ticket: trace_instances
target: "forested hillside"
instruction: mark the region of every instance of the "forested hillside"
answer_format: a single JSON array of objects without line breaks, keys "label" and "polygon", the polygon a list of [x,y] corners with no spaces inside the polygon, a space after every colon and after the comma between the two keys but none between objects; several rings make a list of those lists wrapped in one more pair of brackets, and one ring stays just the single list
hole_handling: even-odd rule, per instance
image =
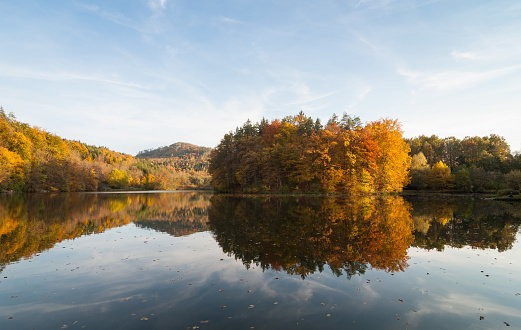
[{"label": "forested hillside", "polygon": [[198,146],[188,143],[178,142],[169,146],[146,150],[139,152],[135,158],[146,159],[158,165],[170,168],[177,172],[183,172],[190,175],[189,182],[202,186],[209,186],[210,178],[208,173],[209,163],[209,159],[212,148]]},{"label": "forested hillside", "polygon": [[384,119],[363,125],[358,117],[353,118],[345,113],[341,120],[335,114],[325,126],[300,112],[297,116],[291,116],[269,122],[265,119],[254,125],[249,121],[232,133],[226,134],[211,156],[210,169],[214,190],[229,192],[337,192],[358,193],[362,192],[399,191],[408,183],[408,169],[410,164],[409,147],[402,137],[401,125],[397,120]]},{"label": "forested hillside", "polygon": [[176,169],[166,164],[160,164],[149,160],[135,158],[130,155],[112,151],[104,147],[98,147],[89,145],[76,141],[65,140],[38,127],[32,127],[28,124],[17,121],[13,114],[6,115],[4,111],[0,106],[0,191],[23,191],[28,192],[51,191],[93,191],[111,189],[165,189],[198,188],[206,184],[189,172]]},{"label": "forested hillside", "polygon": [[503,190],[506,195],[521,189],[521,154],[511,154],[510,148],[503,137],[491,133],[491,136],[479,137],[466,137],[462,141],[453,137],[445,138],[440,138],[435,135],[429,136],[421,136],[407,140],[411,150],[412,161],[410,173],[411,181],[408,187],[412,189],[453,190],[464,192],[477,192]]}]

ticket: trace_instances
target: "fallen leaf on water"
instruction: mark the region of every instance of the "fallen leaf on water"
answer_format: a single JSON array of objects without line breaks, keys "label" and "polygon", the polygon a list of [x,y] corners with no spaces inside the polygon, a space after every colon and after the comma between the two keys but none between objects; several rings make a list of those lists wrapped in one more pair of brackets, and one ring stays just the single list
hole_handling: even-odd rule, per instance
[{"label": "fallen leaf on water", "polygon": [[398,299],[399,302],[403,302],[403,300],[402,299]]},{"label": "fallen leaf on water", "polygon": [[326,314],[327,317],[330,317],[332,315],[330,314]]},{"label": "fallen leaf on water", "polygon": [[252,292],[252,290],[248,290],[247,292],[250,293],[248,292]]},{"label": "fallen leaf on water", "polygon": [[479,320],[480,318],[480,320],[484,320],[484,316],[480,316]]},{"label": "fallen leaf on water", "polygon": [[222,306],[219,308],[226,308],[226,306]]},{"label": "fallen leaf on water", "polygon": [[209,321],[207,320],[203,320],[205,321],[199,321],[199,323],[204,324],[209,323]]},{"label": "fallen leaf on water", "polygon": [[145,321],[149,319],[146,317],[143,317],[140,319]]},{"label": "fallen leaf on water", "polygon": [[277,305],[278,303],[279,302],[274,302],[274,305]]},{"label": "fallen leaf on water", "polygon": [[502,322],[507,326],[510,326],[510,324],[506,322]]},{"label": "fallen leaf on water", "polygon": [[413,312],[418,312],[415,310],[410,310]]},{"label": "fallen leaf on water", "polygon": [[326,304],[322,302],[321,305],[326,305]]}]

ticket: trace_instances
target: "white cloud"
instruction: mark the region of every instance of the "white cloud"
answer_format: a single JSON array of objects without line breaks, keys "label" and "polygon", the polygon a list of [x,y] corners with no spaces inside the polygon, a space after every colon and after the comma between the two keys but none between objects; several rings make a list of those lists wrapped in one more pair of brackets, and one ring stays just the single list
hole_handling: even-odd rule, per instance
[{"label": "white cloud", "polygon": [[419,85],[422,88],[430,88],[440,90],[445,90],[464,89],[469,88],[486,81],[506,75],[519,70],[521,65],[516,65],[508,67],[480,72],[464,71],[448,71],[436,73],[428,73],[416,72],[405,69],[398,69],[398,73],[402,76],[406,77],[411,83]]},{"label": "white cloud", "polygon": [[462,59],[475,60],[483,58],[479,55],[475,53],[471,52],[464,52],[454,51],[450,53],[452,57],[458,59]]}]

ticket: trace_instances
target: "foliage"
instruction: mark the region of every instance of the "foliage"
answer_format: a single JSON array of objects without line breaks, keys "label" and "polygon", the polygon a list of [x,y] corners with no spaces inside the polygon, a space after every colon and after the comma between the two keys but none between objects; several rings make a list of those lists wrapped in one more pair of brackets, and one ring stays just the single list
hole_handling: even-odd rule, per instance
[{"label": "foliage", "polygon": [[451,175],[450,168],[441,161],[439,161],[434,165],[430,171],[429,176],[429,185],[432,189],[441,190],[451,188],[453,179]]},{"label": "foliage", "polygon": [[515,190],[521,190],[521,171],[519,170],[512,170],[512,171],[505,175],[505,181],[508,187],[509,188]]},{"label": "foliage", "polygon": [[212,185],[215,190],[223,192],[241,192],[254,193],[267,191],[284,192],[345,192],[354,193],[382,191],[386,192],[399,191],[408,183],[408,170],[410,162],[409,148],[402,138],[401,126],[396,120],[384,119],[362,126],[359,119],[345,114],[340,122],[335,114],[324,128],[318,119],[314,121],[301,112],[295,116],[288,116],[281,120],[276,119],[270,122],[264,119],[259,123],[253,124],[249,121],[235,131],[225,135],[216,149],[212,151],[209,170],[212,177]]},{"label": "foliage", "polygon": [[427,164],[427,160],[422,151],[412,156],[410,172],[411,177],[411,181],[409,187],[416,189],[425,189],[428,187],[428,183],[430,170],[430,166]]},{"label": "foliage", "polygon": [[[160,163],[145,159],[138,159],[126,154],[115,152],[103,147],[96,147],[76,141],[65,140],[36,127],[32,127],[27,124],[18,122],[13,114],[6,115],[4,111],[0,106],[0,191],[25,191],[29,192],[50,191],[93,191],[111,188],[116,189],[126,189],[130,187],[138,189],[164,189],[191,188],[209,186],[209,176],[207,172],[207,159],[206,165],[188,166],[173,166],[168,162]],[[207,148],[201,148],[204,152],[208,154]],[[191,162],[191,157],[184,162]]]},{"label": "foliage", "polygon": [[[453,137],[441,138],[435,135],[428,137],[423,135],[418,137],[406,140],[410,147],[413,158],[413,164],[411,168],[411,182],[408,188],[415,189],[441,189],[448,190],[452,189],[462,192],[479,192],[509,188],[515,175],[510,172],[521,170],[521,154],[511,154],[509,146],[503,137],[491,133],[491,136],[479,137],[466,137],[462,141]],[[426,177],[433,178],[440,174],[440,169],[435,167],[440,161],[448,167],[452,176],[453,185],[450,184],[450,179],[444,183],[437,181],[426,181]],[[416,167],[420,155],[424,155],[426,162],[423,170]]]},{"label": "foliage", "polygon": [[130,179],[126,171],[123,170],[113,169],[108,176],[107,183],[113,188],[125,188],[129,187]]}]

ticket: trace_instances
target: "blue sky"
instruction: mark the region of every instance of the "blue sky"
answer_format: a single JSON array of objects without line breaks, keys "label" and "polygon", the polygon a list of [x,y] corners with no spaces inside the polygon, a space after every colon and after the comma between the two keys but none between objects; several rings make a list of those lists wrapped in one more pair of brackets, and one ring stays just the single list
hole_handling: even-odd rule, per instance
[{"label": "blue sky", "polygon": [[214,148],[226,133],[250,119],[254,122],[297,114],[301,110],[309,116],[326,121],[333,113],[358,115],[364,122],[385,118],[396,118],[402,123],[405,137],[436,134],[441,137],[483,136],[495,133],[504,137],[513,151],[521,149],[521,1],[494,1],[468,0],[449,1],[351,0],[336,1],[206,0],[32,1],[6,0],[0,3],[0,103],[6,112],[13,112],[18,119],[64,137],[134,155],[140,150],[168,145],[181,141]]}]

